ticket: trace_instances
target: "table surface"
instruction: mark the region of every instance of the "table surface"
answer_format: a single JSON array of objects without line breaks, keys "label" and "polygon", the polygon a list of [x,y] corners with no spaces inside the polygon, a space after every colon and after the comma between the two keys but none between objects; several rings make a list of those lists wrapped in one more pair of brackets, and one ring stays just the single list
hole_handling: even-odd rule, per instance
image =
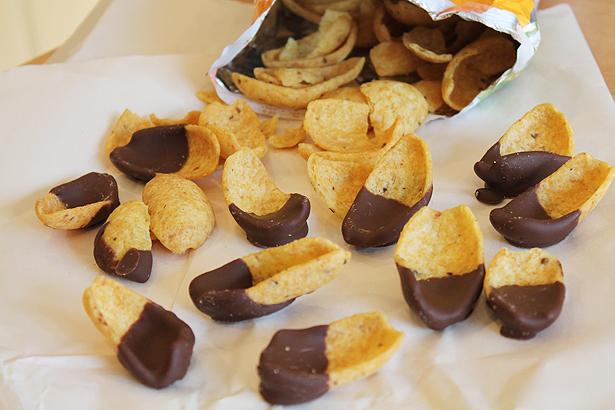
[{"label": "table surface", "polygon": [[[615,36],[615,27],[612,23],[615,19],[615,2],[600,0],[541,0],[538,9],[544,9],[562,3],[568,3],[572,8],[606,82],[611,94],[615,99],[615,44],[612,40]],[[28,62],[28,64],[40,64],[45,62],[49,57],[53,50]],[[251,2],[253,0],[238,0],[241,1]]]}]

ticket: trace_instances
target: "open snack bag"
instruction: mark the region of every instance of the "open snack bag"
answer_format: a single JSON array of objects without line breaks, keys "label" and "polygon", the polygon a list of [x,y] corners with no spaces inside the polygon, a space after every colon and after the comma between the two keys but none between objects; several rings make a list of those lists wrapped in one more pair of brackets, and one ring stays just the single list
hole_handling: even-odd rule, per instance
[{"label": "open snack bag", "polygon": [[376,80],[395,80],[413,84],[425,97],[429,106],[429,119],[452,116],[473,106],[520,73],[535,53],[541,40],[532,0],[484,0],[472,2],[463,0],[444,1],[432,0],[331,0],[327,1],[303,0],[256,0],[255,5],[255,22],[233,43],[228,45],[209,70],[209,74],[221,99],[230,104],[241,98],[258,113],[302,120],[308,104],[328,93]]}]

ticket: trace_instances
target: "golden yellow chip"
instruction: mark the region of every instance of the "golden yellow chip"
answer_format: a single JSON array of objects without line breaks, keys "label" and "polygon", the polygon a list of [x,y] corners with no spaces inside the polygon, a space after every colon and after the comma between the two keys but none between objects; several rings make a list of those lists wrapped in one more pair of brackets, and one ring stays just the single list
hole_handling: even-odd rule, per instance
[{"label": "golden yellow chip", "polygon": [[262,154],[266,153],[266,138],[261,129],[261,123],[253,109],[248,106],[248,104],[238,99],[233,105],[226,105],[216,102],[212,102],[202,110],[199,120],[199,125],[203,125],[212,124],[230,131],[236,139],[240,146],[263,151]]},{"label": "golden yellow chip", "polygon": [[286,129],[283,136],[273,135],[268,138],[269,143],[275,148],[281,149],[294,147],[304,141],[307,135],[303,128],[296,128],[292,129]]},{"label": "golden yellow chip", "polygon": [[415,72],[419,66],[423,64],[423,60],[401,43],[397,41],[382,42],[374,47],[370,50],[370,58],[373,64],[377,74],[381,77],[390,76],[394,76],[408,74]]},{"label": "golden yellow chip", "polygon": [[347,69],[351,64],[342,62],[322,67],[304,68],[266,68],[258,67],[254,68],[254,73],[256,79],[276,85],[295,88],[303,88],[322,83],[339,75]]},{"label": "golden yellow chip", "polygon": [[359,152],[374,149],[373,145],[368,136],[368,125],[369,108],[366,104],[334,99],[320,99],[310,103],[307,108],[303,124],[303,128],[316,144],[325,150],[343,152]]},{"label": "golden yellow chip", "polygon": [[310,155],[316,152],[327,152],[315,144],[311,143],[304,143],[302,142],[298,144],[298,151],[301,157],[307,161]]},{"label": "golden yellow chip", "polygon": [[505,134],[499,139],[500,149],[500,155],[506,155],[517,152],[532,151],[547,151],[566,156],[572,156],[574,153],[574,134],[571,126],[565,115],[552,104],[548,103],[538,105],[531,110],[509,127]]},{"label": "golden yellow chip", "polygon": [[350,84],[325,93],[322,95],[321,99],[337,99],[356,102],[359,103],[367,103],[367,99],[360,90],[359,86],[355,84]]},{"label": "golden yellow chip", "polygon": [[261,122],[260,127],[263,134],[267,139],[273,135],[274,135],[276,129],[278,124],[279,118],[279,114],[278,116],[277,114],[272,117],[268,119]]},{"label": "golden yellow chip", "polygon": [[446,105],[442,97],[441,89],[442,89],[441,81],[435,80],[427,81],[429,80],[422,80],[413,84],[413,86],[417,88],[425,98],[427,102],[429,111],[431,113],[437,114],[441,112],[444,106]]},{"label": "golden yellow chip", "polygon": [[227,104],[222,100],[220,99],[215,91],[200,91],[196,93],[197,98],[206,103],[219,102],[223,104]]},{"label": "golden yellow chip", "polygon": [[413,52],[417,56],[426,61],[433,63],[446,63],[452,60],[452,54],[447,53],[444,35],[438,28],[431,28],[418,26],[403,35],[402,39],[404,46]]},{"label": "golden yellow chip", "polygon": [[139,116],[126,109],[122,114],[107,139],[105,149],[109,155],[115,148],[125,146],[130,140],[134,132],[142,129],[151,127],[154,125],[148,120],[144,120]]},{"label": "golden yellow chip", "polygon": [[341,72],[337,76],[319,84],[299,89],[295,89],[274,85],[248,77],[238,73],[233,73],[232,78],[236,85],[247,97],[260,102],[274,106],[288,108],[305,108],[310,102],[319,98],[326,92],[337,88],[354,80],[360,73],[363,67],[365,60],[364,58],[353,58],[345,61],[339,67]]},{"label": "golden yellow chip", "polygon": [[315,152],[310,155],[307,160],[308,176],[315,191],[334,214],[340,218],[344,218],[361,188],[381,155],[381,150],[364,153],[349,153]]},{"label": "golden yellow chip", "polygon": [[419,129],[425,122],[428,112],[428,107],[426,99],[423,96],[415,87],[407,83],[397,81],[385,80],[377,80],[361,85],[361,91],[367,97],[370,107],[370,123],[374,130],[376,137],[383,133],[391,127],[395,121],[397,117],[401,118],[403,126],[403,133],[412,133]]},{"label": "golden yellow chip", "polygon": [[150,114],[150,119],[154,126],[170,125],[179,124],[185,124],[194,125],[198,124],[199,117],[200,115],[200,111],[195,110],[189,112],[185,117],[179,120],[165,119],[160,119],[154,114]]},{"label": "golden yellow chip", "polygon": [[448,65],[443,78],[442,87],[443,98],[449,106],[459,111],[469,104],[482,91],[488,88],[500,75],[513,66],[516,60],[516,45],[510,37],[502,35],[494,34],[483,36],[468,45],[455,55]]}]

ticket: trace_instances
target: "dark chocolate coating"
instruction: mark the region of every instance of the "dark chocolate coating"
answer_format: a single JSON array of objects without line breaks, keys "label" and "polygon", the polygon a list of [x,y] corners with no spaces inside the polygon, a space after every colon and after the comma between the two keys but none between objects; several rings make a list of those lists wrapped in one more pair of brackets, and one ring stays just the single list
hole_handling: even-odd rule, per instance
[{"label": "dark chocolate coating", "polygon": [[189,294],[196,307],[214,320],[224,322],[235,322],[253,319],[271,314],[287,306],[294,301],[294,298],[284,302],[272,305],[266,305],[255,302],[246,295],[245,289],[253,287],[253,280],[249,268],[242,259],[236,259],[218,268],[195,277],[191,282],[189,288]]},{"label": "dark chocolate coating", "polygon": [[446,277],[432,278],[417,280],[414,271],[403,266],[397,265],[404,297],[413,312],[419,316],[426,326],[434,330],[442,330],[449,326],[466,319],[472,312],[481,293],[482,289],[485,270],[481,263],[478,268],[471,272],[459,275],[450,275]]},{"label": "dark chocolate coating", "polygon": [[565,296],[565,285],[560,281],[550,284],[529,286],[509,285],[492,289],[487,300],[488,305],[502,322],[501,334],[506,337],[523,340],[532,338],[539,332],[551,325],[558,317],[562,309]]},{"label": "dark chocolate coating", "polygon": [[526,248],[539,247],[544,248],[559,243],[579,224],[580,209],[556,219],[551,219],[538,200],[536,193],[538,184],[515,198],[502,208],[493,209],[490,213],[490,221],[494,228],[510,243],[516,246]]},{"label": "dark chocolate coating", "polygon": [[258,373],[261,380],[259,390],[262,397],[270,404],[290,405],[304,403],[315,399],[325,394],[329,389],[328,382],[330,377],[325,373],[328,366],[328,360],[325,355],[326,347],[326,336],[329,326],[323,325],[305,329],[289,330],[280,330],[273,337],[270,343],[262,353],[258,367]]},{"label": "dark chocolate coating", "polygon": [[308,228],[307,219],[310,213],[310,203],[308,198],[298,193],[293,193],[285,204],[277,211],[273,213],[261,216],[242,211],[239,207],[234,204],[229,204],[229,209],[231,214],[240,227],[245,231],[247,240],[254,245],[262,247],[273,247],[283,245],[293,241],[307,236],[308,232]]},{"label": "dark chocolate coating", "polygon": [[410,218],[421,208],[429,203],[433,191],[431,187],[417,203],[409,207],[395,200],[371,193],[367,188],[362,187],[350,208],[342,223],[342,236],[347,243],[361,248],[380,247],[387,246],[397,242],[403,228]]},{"label": "dark chocolate coating", "polygon": [[[474,165],[475,174],[484,181],[486,189],[494,191],[505,197],[515,197],[536,184],[557,170],[567,161],[571,158],[546,151],[532,151],[512,153],[504,156],[500,155],[500,143],[498,142],[487,151],[481,160]],[[479,202],[486,195],[477,195]]]},{"label": "dark chocolate coating", "polygon": [[137,180],[148,181],[158,173],[173,173],[179,171],[187,161],[189,153],[188,141],[184,124],[168,125],[152,127],[136,131],[127,145],[115,148],[110,155],[110,160],[120,171]]},{"label": "dark chocolate coating", "polygon": [[185,376],[191,359],[195,337],[190,327],[173,313],[152,302],[147,302],[139,318],[124,335],[119,343],[117,356],[120,362],[137,380],[146,385],[158,389],[164,388]]},{"label": "dark chocolate coating", "polygon": [[139,250],[132,248],[126,252],[124,256],[118,261],[114,251],[102,238],[108,222],[99,229],[94,241],[94,258],[99,268],[105,272],[125,278],[125,279],[140,283],[146,282],[150,278],[153,262],[153,256],[151,250]]},{"label": "dark chocolate coating", "polygon": [[117,182],[113,176],[103,173],[91,172],[71,181],[57,186],[51,189],[50,193],[56,195],[61,202],[69,209],[109,200],[111,203],[102,207],[87,226],[92,226],[104,221],[114,209],[120,205]]}]

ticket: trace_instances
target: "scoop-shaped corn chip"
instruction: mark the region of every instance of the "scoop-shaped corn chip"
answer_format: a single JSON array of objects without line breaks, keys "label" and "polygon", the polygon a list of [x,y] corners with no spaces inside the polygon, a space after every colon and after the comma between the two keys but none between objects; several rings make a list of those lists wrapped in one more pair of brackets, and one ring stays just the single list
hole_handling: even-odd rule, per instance
[{"label": "scoop-shaped corn chip", "polygon": [[345,62],[338,63],[322,67],[304,68],[268,68],[258,67],[254,68],[254,75],[256,79],[275,85],[294,88],[303,88],[324,82],[336,77],[345,71],[352,64]]},{"label": "scoop-shaped corn chip", "polygon": [[490,214],[490,220],[495,229],[511,244],[526,248],[551,246],[562,241],[595,206],[603,196],[610,185],[615,174],[615,167],[611,167],[608,163],[595,159],[585,152],[575,156],[550,175],[537,184],[516,197],[503,207],[492,210]]},{"label": "scoop-shaped corn chip", "polygon": [[217,91],[200,91],[195,93],[196,97],[200,100],[208,104],[214,102],[219,102],[223,104],[227,104],[222,100],[220,99],[216,92]]},{"label": "scoop-shaped corn chip", "polygon": [[151,127],[136,131],[126,145],[114,149],[109,156],[112,163],[121,171],[130,177],[139,180],[148,181],[157,174],[176,174],[192,180],[202,178],[212,173],[218,165],[220,153],[220,147],[217,139],[213,133],[207,128],[195,125],[174,124]]},{"label": "scoop-shaped corn chip", "polygon": [[426,10],[414,4],[407,1],[387,0],[383,0],[383,3],[390,16],[396,20],[406,25],[413,26],[433,26],[439,24],[434,21]]},{"label": "scoop-shaped corn chip", "polygon": [[534,248],[524,251],[510,251],[503,247],[494,257],[485,273],[484,286],[487,304],[501,321],[502,325],[500,332],[503,336],[524,340],[532,338],[539,332],[550,326],[560,315],[565,297],[565,290],[562,267],[558,259],[542,249]]},{"label": "scoop-shaped corn chip", "polygon": [[286,244],[241,257],[211,271],[201,274],[191,281],[189,289],[190,296],[196,307],[216,321],[233,322],[253,319],[273,313],[289,305],[295,298],[314,291],[334,279],[350,259],[351,254],[324,238],[302,238]]},{"label": "scoop-shaped corn chip", "polygon": [[337,99],[355,102],[360,103],[367,103],[367,99],[360,90],[359,85],[350,85],[344,86],[324,93],[321,99]]},{"label": "scoop-shaped corn chip", "polygon": [[482,290],[485,269],[484,260],[483,237],[476,219],[469,208],[464,205],[440,212],[424,207],[414,214],[403,229],[395,250],[394,258],[400,277],[404,297],[409,306],[430,329],[441,330],[467,318],[473,310]]},{"label": "scoop-shaped corn chip", "polygon": [[276,129],[279,121],[279,114],[277,114],[272,117],[268,119],[263,121],[260,123],[260,127],[261,131],[266,138],[268,138],[274,135]]},{"label": "scoop-shaped corn chip", "polygon": [[312,102],[308,105],[303,123],[303,128],[316,144],[325,150],[341,152],[359,152],[376,149],[368,136],[368,125],[369,108],[367,104],[335,99],[320,99]]},{"label": "scoop-shaped corn chip", "polygon": [[265,167],[252,150],[242,149],[229,157],[225,160],[223,175],[223,186],[225,200],[233,217],[240,227],[245,231],[248,241],[258,246],[268,247],[282,245],[299,238],[305,237],[308,232],[307,218],[310,212],[310,203],[307,197],[300,194],[286,194],[279,189],[268,174]]},{"label": "scoop-shaped corn chip", "polygon": [[116,281],[99,275],[85,291],[83,295],[84,309],[96,327],[117,349],[117,359],[137,380],[146,385],[157,389],[165,388],[185,376],[190,363],[195,337],[190,327],[173,313],[164,309],[150,300],[128,289]]},{"label": "scoop-shaped corn chip", "polygon": [[400,42],[396,41],[390,41],[386,42],[382,42],[372,48],[369,53],[371,61],[377,74],[381,77],[403,75],[412,73],[417,71],[418,67],[424,64],[424,60],[419,57]]},{"label": "scoop-shaped corn chip", "polygon": [[405,82],[386,80],[375,80],[361,85],[361,90],[368,100],[370,107],[370,122],[374,130],[376,136],[384,132],[392,126],[398,116],[402,119],[403,129],[403,134],[412,133],[419,129],[425,122],[428,114],[428,107],[427,102],[421,93],[413,86]]},{"label": "scoop-shaped corn chip", "polygon": [[94,257],[99,268],[108,273],[122,277],[136,282],[143,283],[149,279],[151,272],[153,259],[151,250],[152,244],[150,234],[150,219],[146,205],[142,201],[132,200],[121,205],[112,212],[107,221],[100,229],[94,241]]},{"label": "scoop-shaped corn chip", "polygon": [[433,63],[446,63],[452,60],[453,56],[446,52],[446,44],[444,36],[441,30],[437,28],[430,28],[422,26],[418,26],[403,35],[402,40],[405,47],[413,52],[418,57],[423,60]]},{"label": "scoop-shaped corn chip", "polygon": [[[215,102],[211,103],[202,110],[199,120],[199,126],[214,125],[227,130],[232,134],[240,146],[250,148],[262,153],[261,158],[267,151],[266,138],[261,129],[261,123],[253,109],[243,101],[238,100],[231,105],[228,105]],[[233,138],[229,136],[221,136],[217,133],[221,139]],[[219,142],[223,145],[234,145],[234,143],[227,143]]]},{"label": "scoop-shaped corn chip", "polygon": [[386,246],[396,242],[403,228],[413,214],[428,204],[432,194],[432,162],[429,148],[423,140],[414,134],[407,134],[401,138],[382,155],[366,180],[345,217],[342,226],[342,234],[347,243],[360,247],[375,247]]},{"label": "scoop-shaped corn chip", "polygon": [[313,152],[307,160],[308,176],[315,191],[334,214],[340,218],[344,218],[382,153],[382,150],[368,152],[356,153]]},{"label": "scoop-shaped corn chip", "polygon": [[298,144],[298,151],[301,157],[307,161],[307,160],[312,153],[316,152],[322,152],[326,150],[324,150],[315,144],[311,143],[303,143],[303,142]]},{"label": "scoop-shaped corn chip", "polygon": [[377,8],[374,14],[373,27],[375,36],[380,43],[395,41],[401,42],[401,38],[404,33],[410,30],[409,26],[399,22],[389,15],[385,7],[381,5],[381,6]]},{"label": "scoop-shaped corn chip", "polygon": [[441,81],[437,80],[422,80],[412,84],[426,99],[429,113],[438,114],[443,114],[450,111],[450,109],[443,100],[441,90]]},{"label": "scoop-shaped corn chip", "polygon": [[549,102],[535,107],[512,125],[500,139],[484,155],[474,166],[474,170],[477,176],[485,182],[485,187],[477,190],[476,196],[479,201],[490,203],[499,203],[505,197],[514,197],[542,180],[556,170],[574,154],[574,137],[572,129],[565,115]]},{"label": "scoop-shaped corn chip", "polygon": [[360,73],[366,59],[362,57],[360,58],[352,58],[345,61],[337,66],[338,70],[337,76],[318,84],[302,88],[297,89],[270,84],[238,73],[232,73],[233,80],[237,86],[247,97],[260,102],[274,106],[288,108],[305,108],[310,102],[319,98],[326,92],[333,90],[341,86],[354,80]]},{"label": "scoop-shaped corn chip", "polygon": [[328,54],[320,56],[291,59],[280,59],[283,48],[266,51],[261,56],[264,66],[271,68],[276,67],[299,68],[321,67],[339,63],[345,60],[353,49],[357,39],[357,25],[353,22],[349,33],[344,43],[338,48]]},{"label": "scoop-shaped corn chip", "polygon": [[482,36],[459,51],[448,64],[443,78],[442,87],[443,98],[449,106],[459,111],[469,104],[482,91],[486,89],[501,75],[513,66],[516,60],[516,46],[511,38],[503,35],[493,35]]},{"label": "scoop-shaped corn chip", "polygon": [[147,205],[151,220],[150,224],[152,233],[161,244],[172,252],[178,254],[183,254],[189,249],[195,249],[201,246],[211,233],[215,224],[215,217],[213,209],[208,199],[204,193],[194,182],[179,176],[171,174],[159,174],[145,185],[143,193],[143,202]]},{"label": "scoop-shaped corn chip", "polygon": [[128,144],[134,132],[146,128],[152,127],[153,125],[150,120],[146,120],[127,109],[122,113],[107,139],[105,147],[108,155],[116,148]]},{"label": "scoop-shaped corn chip", "polygon": [[269,143],[275,148],[289,148],[294,147],[304,141],[307,135],[304,129],[301,126],[300,128],[286,129],[283,136],[273,135],[268,138]]},{"label": "scoop-shaped corn chip", "polygon": [[263,398],[271,404],[291,405],[308,402],[321,396],[334,387],[338,387],[372,375],[385,365],[399,348],[405,335],[395,330],[389,323],[385,315],[380,312],[358,314],[326,325],[322,325],[304,329],[285,329],[277,332],[261,355],[258,370],[260,381],[260,392]]},{"label": "scoop-shaped corn chip", "polygon": [[150,120],[153,124],[155,126],[165,125],[184,124],[197,125],[201,111],[195,110],[187,113],[185,117],[179,120],[167,119],[160,119],[154,114],[150,114]]},{"label": "scoop-shaped corn chip", "polygon": [[114,209],[120,204],[117,183],[114,177],[105,173],[92,172],[76,179],[52,188],[47,195],[38,199],[35,204],[35,212],[38,218],[45,226],[56,229],[79,229],[98,224],[105,220]]}]

